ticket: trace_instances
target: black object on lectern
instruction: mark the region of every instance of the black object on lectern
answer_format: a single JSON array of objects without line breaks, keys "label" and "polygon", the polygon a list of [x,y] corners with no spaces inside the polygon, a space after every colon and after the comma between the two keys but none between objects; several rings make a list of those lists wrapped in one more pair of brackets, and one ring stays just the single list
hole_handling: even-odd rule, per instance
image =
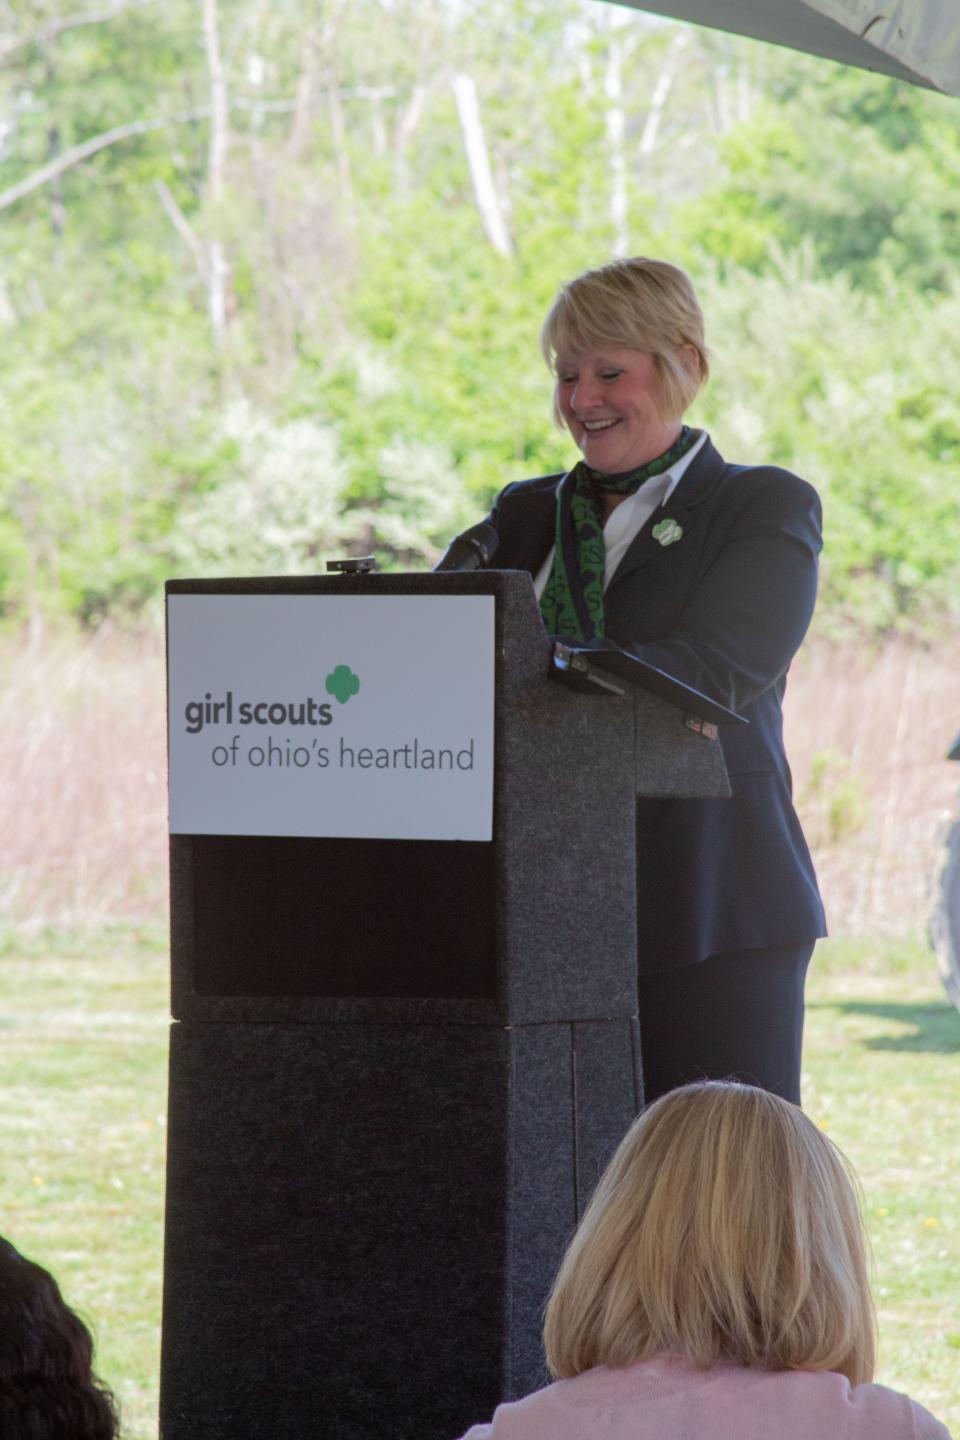
[{"label": "black object on lectern", "polygon": [[584,643],[554,641],[552,660],[554,677],[583,690],[603,688],[614,693],[624,693],[624,686],[633,686],[656,696],[683,710],[702,725],[749,725],[745,718],[659,668],[648,663],[607,638]]},{"label": "black object on lectern", "polygon": [[606,1160],[640,1105],[635,938],[635,795],[728,795],[720,745],[685,728],[682,711],[643,693],[596,697],[567,690],[548,680],[550,649],[526,572],[345,576],[337,578],[171,582],[169,594],[493,595],[496,605],[494,833],[490,843],[171,835],[172,1026],[160,1430],[166,1440],[448,1440],[544,1381],[540,1313],[561,1252]]}]

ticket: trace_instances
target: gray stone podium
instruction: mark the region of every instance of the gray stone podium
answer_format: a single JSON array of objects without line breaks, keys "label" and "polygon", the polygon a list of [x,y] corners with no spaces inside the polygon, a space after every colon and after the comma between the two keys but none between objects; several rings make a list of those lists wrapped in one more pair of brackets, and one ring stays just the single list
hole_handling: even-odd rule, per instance
[{"label": "gray stone podium", "polygon": [[496,656],[494,837],[491,843],[184,835],[171,836],[172,1013],[160,1427],[164,1440],[449,1440],[546,1379],[540,1340],[541,1312],[557,1262],[599,1173],[640,1104],[635,939],[634,796],[728,794],[720,746],[687,728],[681,711],[648,695],[591,696],[565,689],[547,676],[549,648],[526,572],[171,582],[169,594],[494,595],[496,602]]}]

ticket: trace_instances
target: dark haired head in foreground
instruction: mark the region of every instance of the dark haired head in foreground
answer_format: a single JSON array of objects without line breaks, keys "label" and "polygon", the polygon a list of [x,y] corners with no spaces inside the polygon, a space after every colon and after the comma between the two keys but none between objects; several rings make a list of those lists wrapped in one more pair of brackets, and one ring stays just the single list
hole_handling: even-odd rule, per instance
[{"label": "dark haired head in foreground", "polygon": [[0,1437],[4,1440],[116,1440],[118,1425],[112,1397],[92,1372],[93,1342],[85,1325],[65,1303],[55,1280],[44,1268],[26,1258],[0,1236]]}]

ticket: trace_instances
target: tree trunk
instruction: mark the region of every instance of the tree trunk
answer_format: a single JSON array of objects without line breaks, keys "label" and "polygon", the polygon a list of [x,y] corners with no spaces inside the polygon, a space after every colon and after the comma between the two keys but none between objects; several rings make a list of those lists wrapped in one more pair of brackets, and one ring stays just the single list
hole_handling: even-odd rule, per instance
[{"label": "tree trunk", "polygon": [[302,154],[307,144],[314,111],[320,64],[320,39],[318,22],[314,21],[309,27],[304,37],[302,63],[296,90],[295,109],[287,143],[290,153],[295,156]]},{"label": "tree trunk", "polygon": [[668,48],[656,82],[644,126],[639,147],[641,156],[646,157],[653,153],[662,116],[678,69],[681,53],[687,42],[687,31],[678,31]]},{"label": "tree trunk", "polygon": [[352,212],[354,198],[351,168],[347,146],[347,131],[336,67],[332,69],[330,84],[328,90],[328,111],[334,147],[340,191],[347,211]]},{"label": "tree trunk", "polygon": [[628,252],[627,219],[628,215],[627,172],[625,149],[626,118],[623,102],[623,44],[615,32],[609,38],[604,79],[604,90],[607,102],[605,119],[610,173],[610,218],[613,235],[613,253],[618,256],[625,256]]},{"label": "tree trunk", "polygon": [[428,92],[424,84],[416,83],[407,103],[403,106],[396,126],[393,145],[395,186],[398,194],[404,197],[410,190],[410,176],[408,160],[408,149],[423,113]]},{"label": "tree trunk", "polygon": [[[226,77],[220,48],[218,0],[202,0],[204,41],[210,92],[210,119],[206,191],[215,232],[219,222],[218,212],[223,199],[225,184],[225,170],[229,141],[229,113]],[[219,352],[224,348],[226,329],[226,303],[229,268],[223,243],[214,233],[207,242],[208,262],[208,310],[215,343]]]},{"label": "tree trunk", "polygon": [[741,59],[738,64],[737,75],[737,116],[739,121],[748,122],[752,116],[753,104],[752,84],[750,68],[747,62]]},{"label": "tree trunk", "polygon": [[16,324],[18,317],[12,301],[7,278],[4,274],[0,273],[0,327],[6,328]]},{"label": "tree trunk", "polygon": [[[48,194],[50,222],[53,235],[59,240],[63,235],[66,217],[66,212],[62,185],[59,174],[55,174],[51,182]],[[47,158],[48,164],[55,166],[60,156],[62,148],[60,127],[54,118],[47,131]],[[45,80],[49,92],[53,93],[57,77],[56,70],[52,55],[48,53],[45,57]]]},{"label": "tree trunk", "polygon": [[453,87],[476,201],[487,236],[495,251],[502,256],[510,256],[513,249],[492,174],[475,83],[469,75],[461,73],[453,77]]},{"label": "tree trunk", "polygon": [[[316,115],[317,100],[321,90],[324,67],[331,73],[331,85],[336,83],[336,54],[338,37],[346,0],[327,0],[326,13],[322,20],[317,15],[308,28],[304,39],[302,64],[297,86],[295,111],[288,142],[289,151],[296,156],[302,154],[308,143],[311,125]],[[340,126],[342,135],[342,116]]]}]

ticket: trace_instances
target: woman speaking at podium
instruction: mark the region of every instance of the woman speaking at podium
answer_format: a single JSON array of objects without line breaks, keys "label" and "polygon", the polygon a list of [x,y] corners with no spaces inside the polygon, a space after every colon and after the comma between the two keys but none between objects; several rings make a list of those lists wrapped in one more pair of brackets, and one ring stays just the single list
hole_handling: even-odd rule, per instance
[{"label": "woman speaking at podium", "polygon": [[816,938],[825,934],[824,914],[808,849],[792,802],[790,773],[783,745],[781,705],[788,666],[807,629],[814,608],[821,512],[815,489],[783,468],[726,463],[704,432],[685,426],[683,416],[709,373],[703,318],[691,281],[679,268],[661,261],[632,257],[586,272],[563,286],[542,327],[542,348],[555,380],[555,418],[569,430],[583,457],[569,472],[510,484],[497,498],[489,520],[499,534],[496,566],[530,570],[548,634],[580,642],[605,637],[742,715],[750,725],[722,727],[721,739],[733,794],[731,799],[639,799],[637,818],[639,1000],[646,1101],[689,1081],[733,1076],[799,1103],[804,980]]}]

